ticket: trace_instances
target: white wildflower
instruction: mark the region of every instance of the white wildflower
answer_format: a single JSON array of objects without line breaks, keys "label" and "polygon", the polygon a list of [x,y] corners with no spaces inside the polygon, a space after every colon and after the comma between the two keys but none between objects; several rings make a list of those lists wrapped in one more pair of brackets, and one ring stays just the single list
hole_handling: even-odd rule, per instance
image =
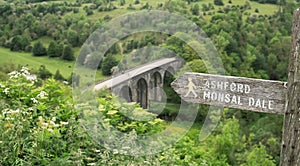
[{"label": "white wildflower", "polygon": [[9,92],[9,88],[5,88],[3,91],[4,94],[5,92],[6,96]]},{"label": "white wildflower", "polygon": [[51,121],[55,122],[56,121],[56,117],[52,117]]},{"label": "white wildflower", "polygon": [[37,79],[36,75],[31,75],[30,72],[29,72],[27,67],[21,67],[23,68],[19,71],[21,72],[15,71],[13,71],[8,74],[10,77],[10,79],[15,79],[19,77],[21,75],[27,79],[27,80],[31,81],[35,81]]},{"label": "white wildflower", "polygon": [[68,85],[70,83],[67,81],[63,81],[63,84]]},{"label": "white wildflower", "polygon": [[22,76],[26,77],[27,75],[25,73],[21,73]]},{"label": "white wildflower", "polygon": [[36,96],[42,99],[47,97],[45,96],[49,96],[48,95],[46,92],[42,91]]},{"label": "white wildflower", "polygon": [[3,116],[6,116],[4,115],[10,113],[10,110],[8,109],[4,109],[2,112]]},{"label": "white wildflower", "polygon": [[55,122],[51,121],[50,122],[49,121],[50,125],[55,125]]},{"label": "white wildflower", "polygon": [[113,154],[118,154],[119,153],[117,149],[113,149]]},{"label": "white wildflower", "polygon": [[19,77],[20,73],[17,71],[13,71],[7,74],[10,76],[10,79],[17,78]]},{"label": "white wildflower", "polygon": [[96,163],[90,163],[86,165],[92,166],[96,165]]},{"label": "white wildflower", "polygon": [[121,149],[119,153],[122,154],[127,154],[127,151],[122,150]]},{"label": "white wildflower", "polygon": [[27,67],[23,66],[21,70],[20,71],[25,74],[27,75],[31,75],[30,74]]},{"label": "white wildflower", "polygon": [[13,71],[7,74],[10,76],[15,75],[19,73],[17,71]]},{"label": "white wildflower", "polygon": [[49,124],[44,122],[43,124],[42,122],[42,127],[46,127],[44,128],[48,127]]},{"label": "white wildflower", "polygon": [[41,116],[38,117],[39,121],[43,121],[43,117]]},{"label": "white wildflower", "polygon": [[68,122],[65,122],[61,121],[60,124],[61,126],[68,125]]},{"label": "white wildflower", "polygon": [[21,112],[18,108],[17,110],[11,110],[11,114],[17,114]]},{"label": "white wildflower", "polygon": [[124,146],[126,147],[122,147],[122,149],[126,150],[131,148],[128,146]]},{"label": "white wildflower", "polygon": [[38,102],[38,100],[34,98],[31,98],[31,101],[35,104],[39,103]]},{"label": "white wildflower", "polygon": [[27,111],[33,111],[35,110],[31,107],[27,109],[29,110]]},{"label": "white wildflower", "polygon": [[5,87],[4,85],[0,83],[0,87],[2,88],[6,88]]},{"label": "white wildflower", "polygon": [[6,117],[5,119],[6,121],[13,120],[14,120],[14,118]]},{"label": "white wildflower", "polygon": [[47,130],[52,133],[54,132],[54,130],[50,128],[47,129]]},{"label": "white wildflower", "polygon": [[29,81],[36,81],[37,80],[37,76],[35,75],[25,75],[26,79]]},{"label": "white wildflower", "polygon": [[26,111],[22,111],[20,112],[24,115],[30,115],[30,113]]},{"label": "white wildflower", "polygon": [[95,149],[94,151],[97,153],[102,152],[99,150]]}]

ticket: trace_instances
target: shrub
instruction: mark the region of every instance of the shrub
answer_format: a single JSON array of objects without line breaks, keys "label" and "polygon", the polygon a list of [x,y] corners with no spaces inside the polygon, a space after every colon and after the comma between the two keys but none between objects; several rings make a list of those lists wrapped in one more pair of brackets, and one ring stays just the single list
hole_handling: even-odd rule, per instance
[{"label": "shrub", "polygon": [[42,56],[47,55],[47,50],[46,49],[40,41],[37,41],[34,45],[32,51],[33,55],[36,56]]},{"label": "shrub", "polygon": [[223,6],[224,4],[222,0],[214,0],[214,4],[218,6]]},{"label": "shrub", "polygon": [[74,53],[71,47],[67,45],[67,46],[64,47],[62,55],[62,59],[69,61],[73,61],[75,58]]}]

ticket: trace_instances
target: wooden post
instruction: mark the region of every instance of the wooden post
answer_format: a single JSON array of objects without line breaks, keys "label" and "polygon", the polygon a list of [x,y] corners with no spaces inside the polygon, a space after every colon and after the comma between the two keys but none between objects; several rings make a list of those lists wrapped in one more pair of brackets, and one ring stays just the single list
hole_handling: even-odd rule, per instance
[{"label": "wooden post", "polygon": [[284,118],[283,130],[282,143],[280,165],[283,166],[295,166],[300,165],[300,122],[299,124],[300,118],[299,102],[300,90],[300,59],[299,55],[300,49],[300,9],[298,8],[294,13],[293,19],[292,36],[292,47],[290,55],[289,63],[288,84],[288,91],[286,97],[285,111]]}]

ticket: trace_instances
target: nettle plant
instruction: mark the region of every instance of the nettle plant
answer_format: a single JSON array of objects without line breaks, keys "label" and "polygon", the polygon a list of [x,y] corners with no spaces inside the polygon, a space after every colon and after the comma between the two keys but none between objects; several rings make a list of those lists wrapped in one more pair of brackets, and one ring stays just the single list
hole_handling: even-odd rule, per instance
[{"label": "nettle plant", "polygon": [[8,74],[10,78],[6,81],[0,81],[0,138],[0,165],[38,164],[43,164],[43,158],[54,158],[63,154],[67,149],[67,140],[66,133],[70,134],[71,125],[75,123],[76,113],[73,109],[73,106],[71,98],[71,88],[68,87],[52,79],[48,79],[41,85],[39,85],[36,77],[30,74],[27,68],[23,67],[20,71],[14,71]]}]

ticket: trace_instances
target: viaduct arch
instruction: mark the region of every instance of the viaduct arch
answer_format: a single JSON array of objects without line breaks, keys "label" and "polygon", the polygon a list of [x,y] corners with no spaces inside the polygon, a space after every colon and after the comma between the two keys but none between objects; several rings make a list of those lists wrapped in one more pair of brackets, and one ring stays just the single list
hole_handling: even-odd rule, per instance
[{"label": "viaduct arch", "polygon": [[180,68],[183,64],[183,60],[176,58],[164,58],[153,62],[131,69],[113,77],[110,79],[102,82],[98,84],[94,87],[94,90],[98,90],[104,87],[109,88],[112,92],[120,97],[124,98],[128,102],[135,102],[139,103],[142,108],[148,108],[150,100],[157,101],[162,101],[162,91],[163,86],[167,79],[175,74]]}]

